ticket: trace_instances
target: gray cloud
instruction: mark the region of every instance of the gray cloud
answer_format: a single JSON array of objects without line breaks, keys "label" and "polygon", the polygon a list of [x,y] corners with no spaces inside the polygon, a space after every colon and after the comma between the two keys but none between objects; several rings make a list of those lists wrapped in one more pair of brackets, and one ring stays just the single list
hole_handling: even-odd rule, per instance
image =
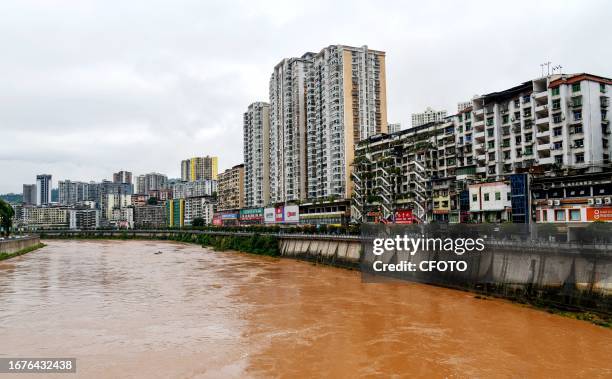
[{"label": "gray cloud", "polygon": [[179,160],[192,155],[218,154],[222,169],[242,161],[242,114],[250,102],[268,99],[268,81],[272,68],[280,59],[316,50],[330,44],[366,45],[387,52],[388,120],[410,125],[410,114],[430,106],[455,111],[457,101],[469,99],[472,95],[503,89],[540,75],[540,63],[547,60],[562,64],[567,72],[590,72],[610,77],[610,39],[607,21],[612,5],[604,1],[577,2],[525,1],[499,4],[490,2],[316,1],[209,2],[197,1],[16,1],[0,3],[0,47],[0,192],[20,192],[22,183],[32,183],[37,173],[48,172],[58,179],[99,180],[122,168],[137,174],[156,170],[175,178],[180,173]]}]

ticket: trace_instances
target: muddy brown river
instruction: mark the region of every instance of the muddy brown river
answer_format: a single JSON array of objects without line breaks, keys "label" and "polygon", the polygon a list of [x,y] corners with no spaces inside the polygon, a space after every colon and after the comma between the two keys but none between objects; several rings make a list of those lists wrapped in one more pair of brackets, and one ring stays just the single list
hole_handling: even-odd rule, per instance
[{"label": "muddy brown river", "polygon": [[[568,377],[612,377],[612,330],[502,301],[476,299],[473,294],[419,284],[399,283],[376,284],[362,283],[359,272],[285,259],[278,259],[231,252],[213,252],[194,245],[160,242],[126,241],[51,241],[46,248],[0,263],[0,357],[77,357],[77,377],[208,378],[247,377]],[[75,374],[56,374],[51,377],[70,378]],[[41,377],[19,373],[18,378]]]}]

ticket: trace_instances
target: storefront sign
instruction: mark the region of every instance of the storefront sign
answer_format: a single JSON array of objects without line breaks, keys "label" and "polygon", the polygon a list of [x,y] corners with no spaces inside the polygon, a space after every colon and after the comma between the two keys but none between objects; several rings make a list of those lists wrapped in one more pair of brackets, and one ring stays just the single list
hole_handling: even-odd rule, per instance
[{"label": "storefront sign", "polygon": [[590,207],[587,210],[587,221],[612,221],[612,207],[600,207],[596,208]]}]

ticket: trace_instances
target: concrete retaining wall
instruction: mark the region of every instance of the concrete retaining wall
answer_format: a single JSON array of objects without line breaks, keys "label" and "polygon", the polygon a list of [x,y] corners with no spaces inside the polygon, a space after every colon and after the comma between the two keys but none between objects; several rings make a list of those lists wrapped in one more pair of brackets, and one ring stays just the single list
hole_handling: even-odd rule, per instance
[{"label": "concrete retaining wall", "polygon": [[0,252],[7,253],[13,253],[20,250],[36,245],[40,243],[40,239],[36,236],[31,236],[33,237],[28,237],[16,239],[12,239],[0,241]]}]

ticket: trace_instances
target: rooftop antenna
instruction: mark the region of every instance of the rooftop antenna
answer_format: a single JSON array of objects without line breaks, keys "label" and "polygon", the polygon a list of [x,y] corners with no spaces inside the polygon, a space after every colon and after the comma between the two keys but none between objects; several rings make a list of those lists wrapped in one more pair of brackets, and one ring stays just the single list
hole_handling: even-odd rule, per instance
[{"label": "rooftop antenna", "polygon": [[562,67],[563,69],[562,65],[557,65],[556,67],[555,65],[552,69],[553,74],[554,74],[556,70],[557,71],[560,73],[558,74],[562,74]]},{"label": "rooftop antenna", "polygon": [[542,77],[544,77],[544,68],[546,65],[547,69],[547,76],[551,75],[550,74],[550,65],[553,63],[549,61],[541,64],[540,65],[541,67]]}]

